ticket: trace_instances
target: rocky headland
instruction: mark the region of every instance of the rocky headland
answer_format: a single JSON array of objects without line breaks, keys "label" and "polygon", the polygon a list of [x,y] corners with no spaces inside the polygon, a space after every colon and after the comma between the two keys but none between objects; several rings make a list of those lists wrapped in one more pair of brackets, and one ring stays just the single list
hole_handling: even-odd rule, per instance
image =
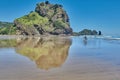
[{"label": "rocky headland", "polygon": [[69,17],[65,10],[64,10],[62,5],[56,4],[52,4],[47,1],[46,2],[42,2],[37,4],[35,10],[30,12],[30,13],[26,15],[21,17],[14,20],[14,26],[18,27],[17,28],[16,34],[17,33],[19,35],[44,35],[48,34],[47,35],[51,34],[49,35],[68,35],[72,34],[72,28],[70,26]]}]

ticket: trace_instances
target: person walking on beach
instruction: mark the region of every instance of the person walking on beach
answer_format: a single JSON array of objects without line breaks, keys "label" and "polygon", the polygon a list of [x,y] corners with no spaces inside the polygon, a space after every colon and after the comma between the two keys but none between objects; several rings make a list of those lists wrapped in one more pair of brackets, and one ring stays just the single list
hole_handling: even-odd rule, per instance
[{"label": "person walking on beach", "polygon": [[84,39],[85,40],[87,40],[87,36],[85,34]]}]

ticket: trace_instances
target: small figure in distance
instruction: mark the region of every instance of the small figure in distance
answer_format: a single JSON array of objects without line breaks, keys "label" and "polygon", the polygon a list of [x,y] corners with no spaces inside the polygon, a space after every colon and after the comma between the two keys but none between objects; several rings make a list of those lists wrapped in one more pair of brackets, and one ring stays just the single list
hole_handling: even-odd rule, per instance
[{"label": "small figure in distance", "polygon": [[85,47],[87,44],[87,37],[86,34],[83,38],[83,41]]},{"label": "small figure in distance", "polygon": [[87,40],[87,36],[85,34],[84,39],[85,40]]}]

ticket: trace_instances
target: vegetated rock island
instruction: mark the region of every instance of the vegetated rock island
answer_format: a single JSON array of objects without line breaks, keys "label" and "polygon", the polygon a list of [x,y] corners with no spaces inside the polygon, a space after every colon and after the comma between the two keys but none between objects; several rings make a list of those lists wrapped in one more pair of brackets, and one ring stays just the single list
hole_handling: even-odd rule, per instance
[{"label": "vegetated rock island", "polygon": [[21,35],[39,35],[37,36],[42,35],[50,34],[53,35],[68,35],[72,34],[72,28],[70,26],[69,18],[65,10],[64,10],[62,5],[56,4],[52,4],[47,1],[46,2],[38,3],[36,6],[35,11],[31,11],[28,15],[23,16],[14,20],[14,27],[16,27],[16,34]]}]

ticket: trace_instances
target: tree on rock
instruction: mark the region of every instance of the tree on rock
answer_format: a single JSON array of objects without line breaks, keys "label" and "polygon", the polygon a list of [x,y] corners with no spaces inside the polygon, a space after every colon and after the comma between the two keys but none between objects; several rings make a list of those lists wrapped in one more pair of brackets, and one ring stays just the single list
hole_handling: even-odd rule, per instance
[{"label": "tree on rock", "polygon": [[50,2],[49,1],[45,1],[45,4],[50,4]]}]

